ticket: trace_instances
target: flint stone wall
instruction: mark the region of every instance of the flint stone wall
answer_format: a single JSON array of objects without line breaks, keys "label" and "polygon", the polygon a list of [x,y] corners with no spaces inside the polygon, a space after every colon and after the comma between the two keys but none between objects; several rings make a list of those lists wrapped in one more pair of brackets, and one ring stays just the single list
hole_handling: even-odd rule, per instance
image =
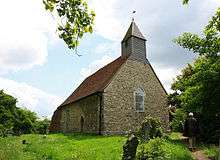
[{"label": "flint stone wall", "polygon": [[[168,119],[167,100],[166,93],[160,83],[149,64],[139,62],[128,59],[118,72],[114,77],[111,82],[104,91],[103,96],[103,104],[104,102],[103,113],[104,118],[103,121],[104,125],[102,134],[125,134],[130,130],[135,131],[139,128],[141,123],[146,116],[159,117],[163,123],[164,129],[168,129]],[[134,98],[134,91],[138,88],[143,89],[145,93],[144,102],[144,112],[140,112],[136,111],[135,107]]]},{"label": "flint stone wall", "polygon": [[98,133],[99,129],[99,115],[100,97],[97,95],[92,95],[74,103],[68,105],[63,108],[62,111],[61,119],[60,123],[62,132],[81,132],[81,118],[82,116],[84,120],[83,127],[83,132],[88,133]]}]

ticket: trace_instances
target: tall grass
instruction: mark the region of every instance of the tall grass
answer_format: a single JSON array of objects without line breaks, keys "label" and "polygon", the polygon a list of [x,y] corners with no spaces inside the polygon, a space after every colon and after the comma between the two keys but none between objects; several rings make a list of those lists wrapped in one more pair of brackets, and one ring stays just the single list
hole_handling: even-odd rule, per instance
[{"label": "tall grass", "polygon": [[[125,138],[118,136],[97,136],[91,135],[71,134],[67,135],[59,134],[51,134],[45,138],[41,135],[23,135],[19,137],[15,137],[1,138],[0,141],[0,160],[71,160],[103,160],[114,160],[121,159],[122,151],[122,147],[125,142]],[[22,144],[22,140],[27,140],[27,144]]]}]

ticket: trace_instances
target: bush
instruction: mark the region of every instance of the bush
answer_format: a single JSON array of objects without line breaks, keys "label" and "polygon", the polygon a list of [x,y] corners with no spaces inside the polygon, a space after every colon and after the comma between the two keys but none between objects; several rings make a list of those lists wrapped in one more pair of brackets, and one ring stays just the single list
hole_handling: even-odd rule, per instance
[{"label": "bush", "polygon": [[171,138],[171,136],[167,139],[162,138],[158,138],[152,139],[146,143],[141,143],[143,144],[139,145],[137,152],[136,157],[138,160],[193,160],[192,154],[191,153],[188,149],[188,147],[183,144],[180,140],[178,136],[178,138],[172,138],[173,136],[173,134]]},{"label": "bush", "polygon": [[13,123],[14,123],[13,126],[13,131],[15,135],[26,134],[31,133],[35,133],[35,128],[34,126],[36,122],[37,118],[37,117],[36,113],[33,112],[27,109],[24,109],[18,108],[17,107],[16,112],[13,116],[14,116]]},{"label": "bush", "polygon": [[49,120],[45,118],[46,119],[40,120],[38,120],[35,125],[35,127],[36,133],[43,134],[48,134],[48,129],[50,124],[50,120]]},{"label": "bush", "polygon": [[169,153],[165,151],[164,147],[163,146],[164,140],[160,138],[156,138],[152,140],[151,139],[148,143],[144,143],[140,145],[137,153],[137,157],[135,157],[139,160],[155,160],[153,159],[162,160],[170,159]]},{"label": "bush", "polygon": [[183,130],[183,125],[185,120],[187,116],[186,112],[182,109],[176,109],[176,110],[173,114],[172,112],[173,118],[171,124],[172,131],[178,132],[182,132]]},{"label": "bush", "polygon": [[202,142],[214,144],[219,144],[220,134],[220,116],[218,117],[213,117],[205,118],[201,116],[200,115],[200,119],[198,119],[200,131],[199,138]]},{"label": "bush", "polygon": [[162,129],[160,120],[157,118],[150,117],[146,117],[144,121],[143,121],[139,130],[137,133],[137,135],[141,141],[141,142],[145,142],[150,140],[151,139],[158,137],[162,137],[163,133],[162,134]]},{"label": "bush", "polygon": [[37,133],[46,134],[50,121],[46,119],[42,120],[36,120],[38,119],[37,114],[31,111],[26,109],[18,108],[16,105],[17,102],[15,98],[9,95],[4,93],[3,90],[0,90],[0,137],[5,137],[9,134],[17,135],[24,134],[33,133]]}]

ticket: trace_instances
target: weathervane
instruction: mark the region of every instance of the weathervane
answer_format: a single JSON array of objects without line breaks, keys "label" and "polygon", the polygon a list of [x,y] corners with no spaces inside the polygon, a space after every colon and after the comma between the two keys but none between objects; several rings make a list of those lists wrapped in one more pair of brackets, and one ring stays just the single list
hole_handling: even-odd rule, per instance
[{"label": "weathervane", "polygon": [[134,14],[136,13],[135,9],[132,13],[132,22],[134,22]]}]

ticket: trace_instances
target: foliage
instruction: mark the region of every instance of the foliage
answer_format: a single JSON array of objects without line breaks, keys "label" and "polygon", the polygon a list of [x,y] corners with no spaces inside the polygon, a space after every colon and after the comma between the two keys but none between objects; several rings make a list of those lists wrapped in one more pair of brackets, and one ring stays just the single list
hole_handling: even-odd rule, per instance
[{"label": "foliage", "polygon": [[181,143],[180,138],[175,135],[174,137],[171,133],[171,135],[168,139],[158,138],[152,139],[146,143],[142,143],[138,148],[137,157],[138,160],[147,160],[145,159],[154,160],[160,160],[158,159],[165,160],[171,160],[175,159],[182,160],[192,160],[193,158],[190,152],[187,147],[183,144]]},{"label": "foliage", "polygon": [[0,136],[5,136],[9,133],[12,132],[13,127],[14,123],[14,115],[13,115],[16,111],[16,99],[11,96],[4,93],[3,90],[0,90]]},{"label": "foliage", "polygon": [[31,133],[40,133],[44,134],[47,133],[47,129],[49,125],[49,120],[45,119],[40,121],[35,113],[29,110],[16,107],[16,102],[17,102],[15,98],[9,95],[4,93],[3,90],[0,90],[0,136],[6,137],[9,134],[17,135]]},{"label": "foliage", "polygon": [[42,120],[37,120],[35,124],[35,127],[36,133],[41,134],[48,134],[48,129],[50,124],[50,120],[49,120],[46,118]]},{"label": "foliage", "polygon": [[150,117],[146,117],[144,121],[142,123],[140,128],[137,133],[137,135],[141,141],[142,142],[149,141],[149,140],[157,137],[161,137],[163,133],[162,134],[162,129],[160,120],[157,118]]},{"label": "foliage", "polygon": [[30,111],[26,109],[24,109],[16,108],[16,113],[13,115],[14,117],[13,123],[14,122],[13,126],[13,130],[14,134],[19,135],[21,134],[34,133],[35,129],[34,128],[34,124],[36,121],[37,117],[36,113]]},{"label": "foliage", "polygon": [[200,144],[199,148],[202,152],[203,150],[203,153],[207,155],[208,158],[209,156],[209,158],[214,160],[218,160],[218,156],[220,151],[220,148],[219,147],[214,145]]},{"label": "foliage", "polygon": [[[213,58],[209,58],[202,56],[197,59],[194,63],[194,65],[189,65],[183,70],[182,74],[178,76],[176,80],[172,85],[172,89],[179,92],[178,98],[181,100],[181,106],[185,112],[194,112],[196,117],[199,121],[201,132],[201,137],[205,140],[212,142],[217,142],[219,137],[218,136],[220,132],[219,127],[220,129],[220,107],[219,109],[220,103],[220,85],[219,87],[220,81],[220,58],[219,56],[214,59]],[[189,67],[191,71],[190,74],[185,74]]]},{"label": "foliage", "polygon": [[[102,136],[86,134],[50,134],[46,136],[46,138],[42,135],[35,134],[29,135],[31,134],[25,134],[27,135],[22,135],[18,137],[11,136],[4,138],[0,138],[0,159],[9,160],[42,160],[46,159],[61,160],[115,160],[121,160],[122,154],[122,147],[126,140],[126,137],[116,136]],[[27,144],[22,144],[22,140],[26,140]]]},{"label": "foliage", "polygon": [[164,141],[162,139],[158,138],[151,140],[146,144],[141,144],[140,148],[141,148],[139,152],[137,154],[137,159],[140,160],[156,159],[165,160],[170,159],[169,156],[170,155],[166,153],[163,147],[163,143]]},{"label": "foliage", "polygon": [[172,84],[172,88],[176,93],[169,96],[172,97],[173,103],[182,108],[187,112],[194,112],[196,117],[199,121],[200,125],[200,135],[203,140],[211,142],[218,142],[219,137],[220,133],[220,93],[220,32],[220,7],[216,13],[209,22],[205,28],[202,36],[195,34],[189,33],[185,33],[174,40],[174,42],[187,49],[199,55],[196,61],[192,64],[188,64],[188,66],[182,70],[182,74],[176,77],[176,81]]},{"label": "foliage", "polygon": [[172,106],[172,107],[179,108],[181,105],[181,101],[178,93],[176,92],[173,93],[168,95],[168,104]]},{"label": "foliage", "polygon": [[89,11],[87,3],[85,0],[43,0],[44,6],[45,4],[45,9],[50,11],[50,12],[54,14],[54,12],[59,19],[58,21],[57,19],[58,25],[57,29],[59,37],[66,43],[69,49],[73,49],[76,48],[79,43],[79,39],[83,37],[84,34],[88,32],[92,33],[95,14],[93,11]]},{"label": "foliage", "polygon": [[178,108],[173,114],[172,112],[173,116],[173,119],[171,123],[172,131],[178,132],[182,132],[183,130],[183,125],[185,120],[187,116],[185,111],[182,109]]},{"label": "foliage", "polygon": [[216,13],[209,22],[207,26],[205,28],[203,32],[203,36],[200,36],[196,34],[189,33],[185,33],[174,40],[174,42],[175,42],[184,48],[186,48],[191,51],[200,55],[204,55],[208,57],[212,57],[215,58],[219,56],[220,50],[220,9],[219,7]]},{"label": "foliage", "polygon": [[183,3],[184,5],[189,3],[189,0],[183,0]]},{"label": "foliage", "polygon": [[[181,100],[182,106],[187,112],[192,111],[198,113],[205,113],[204,117],[205,116],[209,117],[216,114],[220,113],[219,107],[220,103],[219,99],[220,97],[220,88],[219,84],[220,80],[220,58],[219,56],[215,58],[200,57],[195,61],[193,67],[192,65],[188,65],[182,72],[182,74],[178,76],[176,81],[172,84],[172,89],[176,91],[180,91],[179,98]],[[185,72],[187,70],[191,70],[190,74]]]},{"label": "foliage", "polygon": [[183,143],[182,142],[181,138],[181,134],[177,132],[172,132],[169,137],[169,138],[165,140],[164,147],[166,151],[166,152],[170,153],[170,157],[171,159],[186,160],[194,159],[191,153],[188,149],[188,146]]}]

